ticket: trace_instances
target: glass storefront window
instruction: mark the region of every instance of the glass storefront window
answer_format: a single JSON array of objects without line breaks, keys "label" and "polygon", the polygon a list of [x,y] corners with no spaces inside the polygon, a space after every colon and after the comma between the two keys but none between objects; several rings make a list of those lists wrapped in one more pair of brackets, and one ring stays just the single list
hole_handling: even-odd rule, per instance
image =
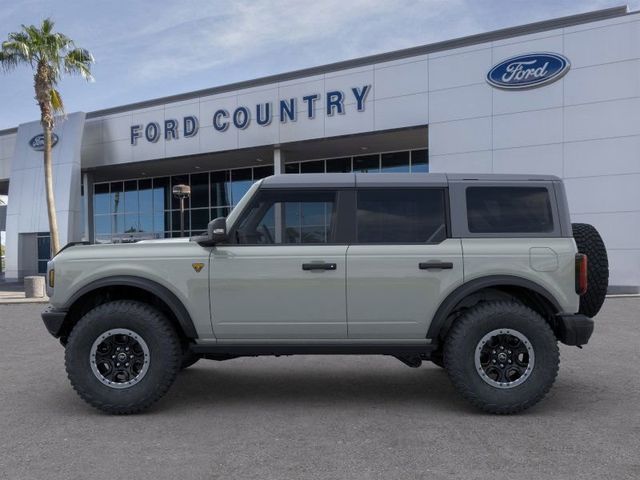
[{"label": "glass storefront window", "polygon": [[418,173],[420,172],[425,173],[429,172],[428,155],[428,150],[415,150],[411,152],[411,173]]},{"label": "glass storefront window", "polygon": [[169,214],[166,212],[155,212],[153,218],[153,232],[162,232],[170,230]]},{"label": "glass storefront window", "polygon": [[158,178],[153,178],[153,210],[156,212],[163,211],[171,207],[171,195],[169,186],[170,184],[168,177],[162,177]]},{"label": "glass storefront window", "polygon": [[401,152],[385,153],[381,155],[381,168],[382,172],[390,173],[393,172],[404,172],[408,173],[410,170],[410,152],[408,151]]},{"label": "glass storefront window", "polygon": [[230,208],[226,207],[221,207],[223,208],[212,208],[211,211],[211,217],[210,215],[211,220],[215,219],[216,218],[229,216],[228,215],[230,211]]},{"label": "glass storefront window", "polygon": [[208,207],[209,205],[209,173],[200,173],[190,175],[191,199],[191,208]]},{"label": "glass storefront window", "polygon": [[200,208],[196,209],[191,209],[191,226],[192,230],[197,231],[204,231],[207,229],[207,225],[209,221],[209,208]]},{"label": "glass storefront window", "polygon": [[331,159],[326,161],[326,173],[347,173],[352,171],[351,160],[351,157]]},{"label": "glass storefront window", "polygon": [[153,200],[152,179],[146,179],[144,180],[139,180],[138,183],[139,192],[138,190],[139,210],[142,213],[151,213],[153,210]]},{"label": "glass storefront window", "polygon": [[94,218],[94,225],[96,237],[98,235],[109,235],[110,237],[111,231],[111,215],[95,215]]},{"label": "glass storefront window", "polygon": [[[175,232],[180,232],[181,228],[180,217],[180,210],[172,211],[172,230]],[[185,236],[187,236],[190,229],[190,221],[189,212],[185,208],[184,217],[184,226]]]},{"label": "glass storefront window", "polygon": [[111,191],[110,195],[111,213],[119,213],[124,211],[123,198],[123,182],[111,182],[110,191]]},{"label": "glass storefront window", "polygon": [[285,174],[295,174],[300,173],[300,164],[298,163],[287,163],[289,164],[285,164]]},{"label": "glass storefront window", "polygon": [[[94,239],[96,243],[129,242],[141,239],[180,237],[179,201],[173,198],[170,187],[183,183],[191,186],[192,196],[185,203],[185,236],[197,234],[205,231],[209,220],[228,215],[231,208],[242,198],[253,182],[273,174],[273,167],[268,165],[257,167],[187,174],[181,175],[99,183],[93,186]],[[285,173],[358,172],[401,171],[428,172],[428,149],[420,150],[395,152],[289,163],[285,165]],[[324,225],[325,221],[319,221],[321,213],[315,206],[301,210],[299,205],[290,204],[289,209],[298,208],[297,213],[289,210],[288,215],[298,218],[295,229],[300,241],[318,240],[318,225]]]},{"label": "glass storefront window", "polygon": [[138,190],[138,184],[137,180],[133,180],[124,182],[124,212],[135,212],[139,211]]},{"label": "glass storefront window", "polygon": [[253,171],[253,180],[256,181],[262,178],[264,178],[270,176],[274,174],[274,171],[273,166],[269,165],[270,166],[258,167],[254,168]]},{"label": "glass storefront window", "polygon": [[94,207],[94,214],[110,214],[109,191],[109,183],[104,183],[102,184],[96,184],[94,187],[94,195],[93,199]]},{"label": "glass storefront window", "polygon": [[353,159],[353,171],[363,173],[375,173],[380,171],[380,156],[376,154],[377,155],[370,155],[355,157]]},{"label": "glass storefront window", "polygon": [[252,178],[252,169],[249,168],[245,169],[231,170],[231,199],[234,205],[238,203],[253,183]]},{"label": "glass storefront window", "polygon": [[210,172],[211,206],[224,206],[231,205],[230,184],[230,175],[229,171]]},{"label": "glass storefront window", "polygon": [[300,173],[325,173],[325,163],[323,159],[318,161],[312,161],[302,162],[300,165]]}]

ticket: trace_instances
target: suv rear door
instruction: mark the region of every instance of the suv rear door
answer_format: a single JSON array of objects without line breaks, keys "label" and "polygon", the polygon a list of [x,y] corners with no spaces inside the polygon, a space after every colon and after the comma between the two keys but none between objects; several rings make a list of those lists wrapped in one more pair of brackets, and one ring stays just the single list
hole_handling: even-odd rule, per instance
[{"label": "suv rear door", "polygon": [[345,286],[346,280],[346,242],[342,240],[341,210],[338,206],[343,196],[352,197],[352,191],[327,188],[311,189],[259,189],[229,232],[233,245],[219,245],[212,249],[210,282],[212,321],[215,336],[220,339],[347,339]]},{"label": "suv rear door", "polygon": [[443,298],[463,281],[462,247],[460,239],[448,238],[447,193],[446,184],[426,187],[419,184],[406,186],[377,186],[374,179],[364,183],[359,176],[356,197],[356,240],[349,248],[347,254],[347,311],[349,338],[360,339],[425,339],[431,319]]}]

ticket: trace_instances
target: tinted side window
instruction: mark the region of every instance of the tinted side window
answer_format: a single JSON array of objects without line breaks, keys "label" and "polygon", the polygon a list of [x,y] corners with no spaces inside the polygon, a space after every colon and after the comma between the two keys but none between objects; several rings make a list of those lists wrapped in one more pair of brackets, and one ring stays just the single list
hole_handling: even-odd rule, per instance
[{"label": "tinted side window", "polygon": [[469,232],[474,233],[545,233],[554,231],[552,210],[547,188],[541,187],[468,187],[466,191],[466,198]]},{"label": "tinted side window", "polygon": [[446,221],[444,193],[444,189],[387,188],[383,189],[362,189],[357,192],[357,242],[362,243],[438,243],[446,238]]},{"label": "tinted side window", "polygon": [[263,190],[244,212],[235,232],[235,242],[239,244],[312,244],[333,243],[334,239],[336,212],[336,191],[294,191],[290,190],[276,191]]}]

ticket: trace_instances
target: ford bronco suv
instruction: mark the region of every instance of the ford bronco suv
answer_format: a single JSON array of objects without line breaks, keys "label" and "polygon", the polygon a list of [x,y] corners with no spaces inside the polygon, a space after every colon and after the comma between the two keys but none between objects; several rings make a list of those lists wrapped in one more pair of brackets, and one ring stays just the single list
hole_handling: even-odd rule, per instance
[{"label": "ford bronco suv", "polygon": [[551,388],[559,368],[558,342],[578,346],[588,343],[608,286],[607,253],[599,234],[590,224],[571,224],[563,182],[551,175],[343,174],[276,175],[256,182],[228,216],[211,221],[205,234],[192,238],[143,241],[131,244],[68,245],[48,263],[47,281],[51,304],[42,315],[48,331],[65,346],[66,369],[73,388],[87,403],[107,412],[122,414],[143,411],[167,392],[179,371],[201,359],[224,360],[245,356],[309,354],[378,354],[394,356],[412,368],[427,360],[445,368],[455,388],[474,405],[488,412],[504,414],[521,411],[537,403]]}]

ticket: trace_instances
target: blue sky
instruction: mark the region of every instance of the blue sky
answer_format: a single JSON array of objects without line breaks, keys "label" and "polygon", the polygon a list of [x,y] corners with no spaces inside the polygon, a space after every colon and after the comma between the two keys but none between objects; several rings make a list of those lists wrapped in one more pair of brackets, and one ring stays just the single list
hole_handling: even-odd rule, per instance
[{"label": "blue sky", "polygon": [[[0,0],[0,39],[5,40],[9,32],[18,30],[21,23],[36,23],[50,15],[56,22],[57,29],[75,39],[77,44],[92,51],[96,59],[94,70],[95,82],[88,84],[77,78],[64,80],[60,86],[67,112],[94,110],[263,76],[497,29],[546,19],[620,5],[620,0],[292,0],[215,1],[185,0],[176,1],[66,0],[62,1]],[[16,126],[20,123],[39,119],[39,113],[33,99],[32,75],[24,67],[8,74],[0,73],[0,129]],[[640,0],[628,2],[632,11],[640,6]]]}]

